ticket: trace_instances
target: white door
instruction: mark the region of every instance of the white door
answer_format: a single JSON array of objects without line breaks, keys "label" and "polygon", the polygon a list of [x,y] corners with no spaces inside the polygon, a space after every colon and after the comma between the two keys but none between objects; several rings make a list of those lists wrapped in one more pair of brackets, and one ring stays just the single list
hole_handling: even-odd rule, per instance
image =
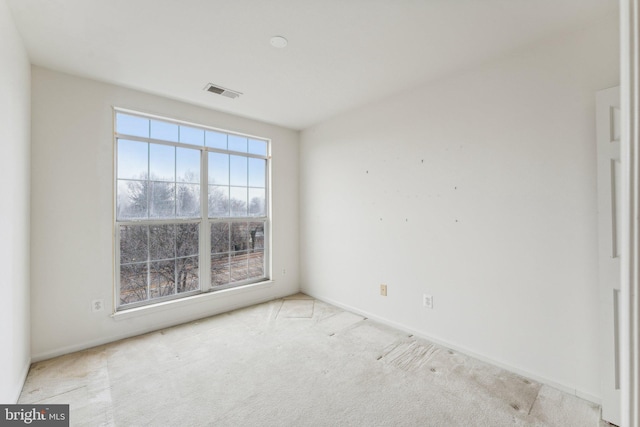
[{"label": "white door", "polygon": [[601,360],[602,388],[602,419],[616,425],[620,425],[621,410],[620,389],[620,356],[619,321],[621,272],[620,267],[621,186],[620,139],[620,88],[616,87],[597,92],[596,99],[598,198],[598,207],[599,265]]}]

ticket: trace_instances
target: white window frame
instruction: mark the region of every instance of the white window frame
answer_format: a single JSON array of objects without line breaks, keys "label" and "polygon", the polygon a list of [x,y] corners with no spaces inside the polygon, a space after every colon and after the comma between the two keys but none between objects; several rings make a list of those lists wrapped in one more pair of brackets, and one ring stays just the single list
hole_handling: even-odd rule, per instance
[{"label": "white window frame", "polygon": [[[113,107],[113,145],[114,149],[113,184],[114,274],[114,306],[116,312],[123,312],[130,309],[144,307],[201,294],[262,283],[271,281],[271,192],[270,188],[271,152],[271,140],[267,138],[189,122],[117,107]],[[200,218],[140,219],[117,220],[118,156],[118,139],[122,139],[169,146],[200,150]],[[146,225],[151,226],[166,224],[199,224],[199,244],[198,263],[199,289],[122,305],[120,303],[120,226],[133,225]],[[234,155],[265,160],[265,216],[233,216],[213,217],[208,217],[208,193],[209,189],[208,172],[208,156],[210,152]],[[247,279],[225,285],[211,286],[211,226],[215,223],[230,223],[234,222],[263,222],[264,244],[263,277]],[[239,136],[266,142],[266,155],[262,155],[190,144],[117,133],[117,118],[118,113],[210,131]]]}]

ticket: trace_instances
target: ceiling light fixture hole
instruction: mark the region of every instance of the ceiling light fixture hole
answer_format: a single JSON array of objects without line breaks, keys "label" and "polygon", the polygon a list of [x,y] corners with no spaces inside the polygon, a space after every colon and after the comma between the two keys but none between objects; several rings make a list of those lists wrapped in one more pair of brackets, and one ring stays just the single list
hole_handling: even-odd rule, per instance
[{"label": "ceiling light fixture hole", "polygon": [[288,43],[287,39],[281,36],[275,36],[270,39],[270,43],[273,47],[278,48],[282,48],[286,47]]}]

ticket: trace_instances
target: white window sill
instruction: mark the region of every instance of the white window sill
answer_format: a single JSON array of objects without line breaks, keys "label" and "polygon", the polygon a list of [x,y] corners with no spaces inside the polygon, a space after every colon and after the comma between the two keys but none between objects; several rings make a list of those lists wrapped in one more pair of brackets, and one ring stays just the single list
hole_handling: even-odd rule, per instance
[{"label": "white window sill", "polygon": [[117,321],[163,311],[185,307],[227,297],[268,288],[273,286],[274,282],[273,279],[261,282],[238,287],[204,293],[188,297],[172,300],[124,310],[115,312],[110,316]]}]

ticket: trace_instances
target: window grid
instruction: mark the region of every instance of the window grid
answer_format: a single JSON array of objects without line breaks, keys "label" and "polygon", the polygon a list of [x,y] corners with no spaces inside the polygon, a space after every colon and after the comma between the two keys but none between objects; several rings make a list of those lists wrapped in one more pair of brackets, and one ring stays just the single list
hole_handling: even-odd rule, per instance
[{"label": "window grid", "polygon": [[[168,140],[152,138],[152,124],[164,121],[125,110],[116,109],[114,114],[116,150],[116,193],[115,198],[116,220],[116,308],[121,309],[131,308],[204,292],[223,289],[268,280],[268,171],[268,140],[165,119],[165,130],[177,125],[177,133]],[[193,256],[188,255],[151,259],[150,227],[166,225],[177,227],[184,224],[197,224],[199,231],[197,241],[198,253]],[[209,157],[212,152],[225,155],[229,164],[232,157],[244,159],[244,185],[231,185],[234,179],[230,163],[227,168],[227,209],[224,215],[210,215],[210,202]],[[133,141],[147,144],[146,166],[147,174],[145,179],[119,178],[119,147],[120,141]],[[126,218],[119,212],[121,197],[121,180],[146,185],[146,217]],[[147,227],[147,260],[134,262],[127,262],[121,258],[122,229],[129,226]],[[146,287],[145,298],[130,302],[123,298],[123,271],[133,266],[144,266]],[[151,149],[155,146],[173,147],[172,180],[155,178],[150,174],[154,167]],[[172,210],[169,218],[154,217],[153,183],[173,185]],[[179,149],[197,150],[200,156],[198,185],[179,175]],[[179,184],[195,187],[199,186],[199,211],[197,215],[180,217],[178,188]],[[226,238],[229,246],[223,251],[212,253],[211,230],[215,229],[215,224],[227,224],[229,234]],[[139,118],[148,122],[148,131],[121,132],[117,125],[120,117]],[[158,293],[159,285],[153,288],[154,280],[160,276],[161,265],[165,267],[164,276],[167,284],[173,272],[173,292],[166,294]],[[263,161],[257,171],[263,175],[263,187],[252,185],[250,162]],[[206,146],[208,132],[227,138],[225,144],[227,149]],[[193,280],[187,281],[192,273],[184,265],[194,259],[199,283],[196,289],[191,288]],[[202,135],[202,145],[191,145],[183,140],[182,128],[190,130],[184,135]],[[244,190],[245,194],[237,204],[245,207],[233,210],[232,187]],[[246,141],[246,151],[230,151],[228,141],[231,135],[235,138],[237,148],[241,139]],[[221,264],[212,262],[224,258],[229,280],[222,280]],[[257,203],[252,210],[250,206],[253,189]],[[232,230],[236,230],[240,237],[232,235]],[[170,263],[175,264],[172,271]]]}]

